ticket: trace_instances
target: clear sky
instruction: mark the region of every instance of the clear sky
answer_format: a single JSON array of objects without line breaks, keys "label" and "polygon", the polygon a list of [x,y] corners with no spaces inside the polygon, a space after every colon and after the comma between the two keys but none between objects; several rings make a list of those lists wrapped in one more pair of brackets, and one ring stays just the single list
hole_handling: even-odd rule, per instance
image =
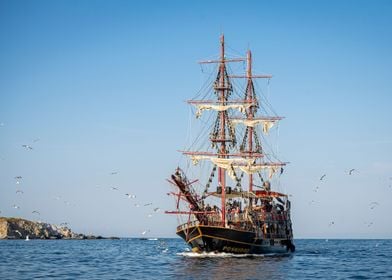
[{"label": "clear sky", "polygon": [[[291,195],[294,236],[300,238],[392,238],[392,108],[391,70],[392,66],[392,1],[89,1],[0,1],[0,216],[16,216],[55,223],[67,222],[75,232],[122,236],[138,236],[146,229],[151,236],[175,236],[176,218],[161,212],[175,208],[172,199],[165,194],[171,189],[165,180],[179,163],[178,151],[186,143],[189,109],[183,101],[193,97],[202,85],[205,77],[196,61],[219,54],[219,35],[224,32],[229,49],[242,53],[251,48],[254,59],[254,72],[274,74],[270,87],[270,102],[278,113],[286,117],[280,127],[279,144],[281,159],[290,162],[281,181]],[[163,210],[148,217],[154,207],[159,207]],[[136,194],[136,198],[128,199],[124,193]],[[346,173],[353,168],[357,170],[350,176]],[[26,149],[21,145],[31,145],[33,150]],[[17,185],[14,176],[22,176]],[[37,209],[42,215],[32,214]],[[318,180],[325,173],[324,181]]]}]

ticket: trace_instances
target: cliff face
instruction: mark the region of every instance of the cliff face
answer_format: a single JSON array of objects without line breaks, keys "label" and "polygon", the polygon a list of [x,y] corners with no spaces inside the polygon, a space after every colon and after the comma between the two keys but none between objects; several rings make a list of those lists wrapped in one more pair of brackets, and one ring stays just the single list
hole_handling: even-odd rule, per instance
[{"label": "cliff face", "polygon": [[87,238],[86,236],[78,234],[73,233],[68,227],[58,227],[58,226],[45,223],[31,221],[19,218],[10,218],[0,217],[0,239],[25,239],[27,235],[31,239],[76,239],[76,238],[80,239]]}]

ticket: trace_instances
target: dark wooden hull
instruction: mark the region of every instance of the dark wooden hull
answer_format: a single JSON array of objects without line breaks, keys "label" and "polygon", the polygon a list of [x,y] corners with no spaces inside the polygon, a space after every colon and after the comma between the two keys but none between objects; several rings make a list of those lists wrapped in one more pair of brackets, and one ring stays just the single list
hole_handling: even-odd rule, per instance
[{"label": "dark wooden hull", "polygon": [[194,226],[184,227],[178,230],[177,234],[189,244],[194,252],[221,252],[239,254],[286,254],[294,251],[295,247],[290,239],[257,238],[255,232],[245,231],[217,226],[195,225]]}]

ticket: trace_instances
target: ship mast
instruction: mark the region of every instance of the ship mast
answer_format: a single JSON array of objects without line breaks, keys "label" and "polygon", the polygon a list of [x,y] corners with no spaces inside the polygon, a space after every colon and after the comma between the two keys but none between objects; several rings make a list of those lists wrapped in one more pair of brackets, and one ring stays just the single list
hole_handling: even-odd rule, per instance
[{"label": "ship mast", "polygon": [[[188,101],[188,103],[198,106],[205,106],[213,108],[218,107],[218,113],[210,139],[212,147],[216,148],[216,154],[214,154],[203,152],[192,152],[188,151],[183,153],[192,156],[213,156],[222,161],[229,160],[230,157],[239,155],[230,154],[230,147],[233,149],[236,143],[235,133],[230,121],[227,109],[233,107],[238,107],[239,106],[244,109],[250,106],[244,100],[234,101],[229,99],[232,91],[232,87],[226,67],[226,63],[231,62],[237,62],[244,61],[244,58],[239,58],[227,59],[225,56],[225,46],[224,35],[222,34],[220,38],[220,58],[216,60],[201,61],[200,64],[209,63],[216,63],[219,65],[216,79],[214,83],[214,89],[217,97],[217,101],[198,101],[196,100]],[[226,168],[225,168],[215,163],[217,165],[218,177],[218,187],[220,188],[221,200],[221,217],[222,225],[225,226],[226,222]],[[201,113],[201,109],[199,107],[199,113]]]},{"label": "ship mast", "polygon": [[[225,74],[226,70],[225,67],[224,54],[225,50],[224,41],[224,35],[222,34],[220,39],[221,47],[220,61],[219,71],[218,76],[219,74],[219,86],[214,88],[220,93],[218,99],[222,106],[224,106],[226,99]],[[222,189],[221,201],[222,221],[223,226],[225,225],[226,213],[226,200],[225,196],[226,192],[226,173],[224,168],[218,167],[218,184]],[[222,140],[220,148],[218,154],[220,158],[225,157],[226,151],[226,145],[225,141],[226,137],[226,128],[225,111],[220,111],[220,139]]]},{"label": "ship mast", "polygon": [[[249,101],[254,99],[255,101],[256,97],[254,95],[254,90],[252,78],[252,65],[251,52],[252,51],[248,50],[247,55],[247,69],[246,73],[247,85],[247,89],[245,99]],[[252,157],[253,149],[253,127],[249,127],[248,136],[248,138],[249,156]],[[252,120],[254,116],[253,106],[248,109],[247,114],[247,119]],[[253,174],[249,174],[249,192],[253,192]]]}]

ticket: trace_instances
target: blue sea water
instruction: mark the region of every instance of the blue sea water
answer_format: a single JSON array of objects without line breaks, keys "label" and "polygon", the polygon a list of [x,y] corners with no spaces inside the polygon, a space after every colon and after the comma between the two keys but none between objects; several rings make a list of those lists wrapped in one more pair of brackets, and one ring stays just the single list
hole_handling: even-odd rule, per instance
[{"label": "blue sea water", "polygon": [[200,255],[189,252],[187,247],[181,239],[171,239],[146,240],[132,239],[108,240],[0,240],[0,279],[164,279],[320,279],[392,279],[392,240],[296,240],[295,244],[297,248],[296,252],[290,256],[239,256],[227,254],[210,254]]}]

